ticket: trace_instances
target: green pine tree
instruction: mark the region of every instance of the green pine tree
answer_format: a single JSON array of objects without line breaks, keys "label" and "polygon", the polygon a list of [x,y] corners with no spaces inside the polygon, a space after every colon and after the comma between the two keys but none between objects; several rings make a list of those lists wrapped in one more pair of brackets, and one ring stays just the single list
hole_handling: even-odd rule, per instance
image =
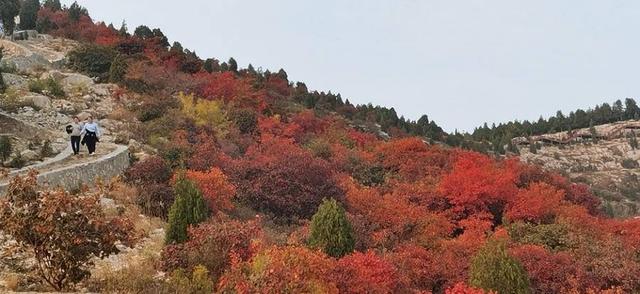
[{"label": "green pine tree", "polygon": [[593,142],[597,144],[598,142],[598,134],[596,129],[593,123],[593,120],[591,120],[589,124],[589,131],[591,135],[592,139]]},{"label": "green pine tree", "polygon": [[634,150],[638,149],[639,146],[635,132],[632,132],[629,136],[629,143],[630,147]]},{"label": "green pine tree", "polygon": [[511,294],[530,293],[530,285],[527,273],[519,261],[512,257],[507,253],[505,244],[500,241],[491,240],[482,248],[478,251],[471,261],[469,276],[469,284],[474,287],[496,291],[500,294],[507,293]]},{"label": "green pine tree", "polygon": [[188,239],[187,232],[188,227],[202,222],[208,218],[208,209],[201,192],[194,183],[181,176],[180,176],[175,185],[174,189],[176,197],[174,202],[169,212],[168,221],[168,227],[165,241],[167,244],[174,243],[180,243],[184,242]]},{"label": "green pine tree", "polygon": [[538,151],[537,145],[534,141],[530,141],[529,148],[529,152],[533,154],[537,154],[537,149]]},{"label": "green pine tree", "polygon": [[58,0],[45,0],[43,3],[43,7],[49,8],[50,9],[54,11],[58,11],[62,9],[62,6],[60,1]]},{"label": "green pine tree", "polygon": [[36,28],[38,10],[40,9],[40,0],[25,0],[22,4],[20,12],[20,28],[26,30],[32,30]]},{"label": "green pine tree", "polygon": [[[4,93],[6,89],[6,85],[3,79],[2,72],[2,67],[0,66],[0,94]],[[3,53],[3,49],[5,48],[0,47],[0,65],[2,64]]]},{"label": "green pine tree", "polygon": [[109,81],[113,83],[119,83],[124,81],[124,78],[127,71],[127,64],[124,56],[120,54],[118,54],[113,60],[110,67],[109,74]]},{"label": "green pine tree", "polygon": [[2,166],[4,161],[8,159],[11,154],[13,150],[13,147],[10,138],[7,136],[0,136],[0,157],[1,161],[0,162],[0,166]]},{"label": "green pine tree", "polygon": [[309,246],[320,248],[327,254],[334,257],[341,257],[353,251],[354,250],[355,242],[351,225],[347,219],[345,211],[339,203],[334,199],[329,200],[325,199],[319,207],[317,212],[312,218],[310,231]]},{"label": "green pine tree", "polygon": [[8,36],[12,35],[15,28],[15,17],[19,14],[20,10],[20,0],[0,0],[0,20],[2,23],[3,30],[5,35]]}]

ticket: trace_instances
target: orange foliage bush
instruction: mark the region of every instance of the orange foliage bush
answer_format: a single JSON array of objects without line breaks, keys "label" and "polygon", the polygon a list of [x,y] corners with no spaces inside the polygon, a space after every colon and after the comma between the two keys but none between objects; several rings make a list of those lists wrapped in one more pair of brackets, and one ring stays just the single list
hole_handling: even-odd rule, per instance
[{"label": "orange foliage bush", "polygon": [[303,247],[286,246],[284,247],[271,247],[259,253],[249,261],[235,264],[230,271],[224,274],[220,280],[219,290],[225,293],[229,292],[244,293],[277,293],[281,292],[296,293],[339,293],[335,281],[330,277],[335,265],[335,261],[320,252],[311,250]]},{"label": "orange foliage bush", "polygon": [[337,282],[340,293],[392,293],[398,291],[398,279],[395,267],[389,262],[370,251],[365,253],[356,252],[340,259],[337,263],[334,275]]},{"label": "orange foliage bush", "polygon": [[552,222],[556,212],[564,198],[564,192],[544,183],[537,183],[531,185],[527,188],[520,191],[513,200],[509,202],[505,215],[510,221],[516,221],[520,220],[539,223],[548,223]]},{"label": "orange foliage bush", "polygon": [[211,168],[208,172],[203,172],[190,170],[186,172],[186,177],[191,180],[194,181],[203,194],[203,196],[209,207],[212,212],[223,211],[228,211],[233,210],[234,206],[231,200],[235,197],[236,191],[235,186],[230,183],[227,176],[218,168]]}]

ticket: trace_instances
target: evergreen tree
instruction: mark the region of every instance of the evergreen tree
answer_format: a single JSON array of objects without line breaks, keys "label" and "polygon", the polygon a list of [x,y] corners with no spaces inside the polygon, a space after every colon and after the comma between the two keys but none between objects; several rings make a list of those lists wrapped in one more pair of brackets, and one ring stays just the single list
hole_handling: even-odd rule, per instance
[{"label": "evergreen tree", "polygon": [[39,0],[25,0],[22,5],[20,12],[20,28],[26,30],[32,30],[36,28],[37,19],[37,15],[40,8],[40,4]]},{"label": "evergreen tree", "polygon": [[232,56],[228,61],[228,70],[230,71],[237,72],[238,68],[238,66],[236,61]]},{"label": "evergreen tree", "polygon": [[469,284],[474,287],[480,288],[489,291],[497,291],[497,293],[509,293],[518,294],[531,292],[527,273],[519,261],[509,255],[506,250],[505,244],[499,241],[489,241],[486,245],[478,251],[471,261],[469,273]]},{"label": "evergreen tree", "polygon": [[625,119],[635,119],[638,115],[639,112],[640,114],[640,109],[637,105],[637,104],[635,100],[631,98],[626,98],[625,101]]},{"label": "evergreen tree", "polygon": [[630,147],[634,150],[638,149],[638,143],[636,135],[634,130],[629,136],[629,143]]},{"label": "evergreen tree", "polygon": [[537,145],[534,141],[530,141],[529,148],[529,152],[533,154],[537,154]]},{"label": "evergreen tree", "polygon": [[48,8],[54,11],[58,11],[62,9],[62,6],[59,0],[45,0],[43,3],[43,7]]},{"label": "evergreen tree", "polygon": [[203,67],[208,73],[216,72],[220,71],[220,66],[218,60],[217,60],[213,58],[207,58],[204,62]]},{"label": "evergreen tree", "polygon": [[68,13],[69,19],[75,22],[78,22],[83,15],[88,16],[88,12],[85,8],[81,6],[76,2],[74,2],[68,9]]},{"label": "evergreen tree", "polygon": [[[0,66],[0,94],[4,93],[6,89],[6,85],[3,79],[1,68],[2,69]],[[0,64],[1,64],[3,56],[3,49],[4,48],[0,47]]]},{"label": "evergreen tree", "polygon": [[113,60],[110,67],[109,74],[109,81],[113,83],[119,83],[124,81],[124,78],[127,71],[127,64],[125,58],[125,56],[121,54],[118,54]]},{"label": "evergreen tree", "polygon": [[122,37],[127,37],[129,36],[128,29],[126,23],[127,22],[123,20],[123,21],[119,30],[118,31],[118,35]]},{"label": "evergreen tree", "polygon": [[593,124],[593,120],[591,120],[589,126],[589,131],[591,135],[592,139],[592,140],[594,143],[598,143],[598,134],[596,129]]},{"label": "evergreen tree", "polygon": [[519,154],[519,150],[516,145],[515,145],[510,140],[507,146],[507,151],[515,154]]},{"label": "evergreen tree", "polygon": [[11,141],[9,137],[7,136],[1,136],[0,139],[0,157],[2,160],[1,164],[8,159],[11,154],[13,149]]},{"label": "evergreen tree", "polygon": [[177,42],[177,41],[172,44],[170,51],[180,53],[184,53],[184,49],[180,42]]},{"label": "evergreen tree", "polygon": [[19,14],[20,10],[20,4],[19,0],[0,0],[0,19],[5,35],[9,36],[12,35],[15,28],[15,17]]},{"label": "evergreen tree", "polygon": [[138,37],[142,39],[146,39],[154,37],[154,35],[151,29],[148,27],[144,25],[141,25],[137,27],[134,32],[134,36]]},{"label": "evergreen tree", "polygon": [[168,227],[165,241],[167,244],[174,243],[180,243],[184,242],[188,239],[187,232],[188,227],[199,223],[205,220],[208,216],[208,209],[204,200],[202,193],[193,182],[189,181],[182,174],[178,179],[174,188],[175,196],[175,200],[169,212],[168,221]]},{"label": "evergreen tree", "polygon": [[168,39],[164,34],[159,28],[156,28],[152,30],[153,34],[153,37],[158,38],[159,42],[160,40],[160,45],[164,46],[165,47],[169,47],[170,43],[169,45]]},{"label": "evergreen tree", "polygon": [[334,199],[329,200],[325,199],[318,209],[316,214],[312,218],[310,232],[309,245],[320,248],[328,255],[338,258],[350,253],[354,250],[355,242],[351,225],[347,219],[345,211],[339,203]]}]

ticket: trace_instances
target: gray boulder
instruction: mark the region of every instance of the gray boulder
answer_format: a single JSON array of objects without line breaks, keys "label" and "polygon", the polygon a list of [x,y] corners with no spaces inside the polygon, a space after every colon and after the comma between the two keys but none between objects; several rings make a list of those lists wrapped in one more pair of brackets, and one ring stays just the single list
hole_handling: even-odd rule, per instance
[{"label": "gray boulder", "polygon": [[38,108],[45,110],[51,109],[52,107],[52,103],[50,98],[46,96],[38,94],[32,93],[29,95],[23,98],[27,101],[31,101],[32,104]]},{"label": "gray boulder", "polygon": [[52,78],[55,80],[59,82],[63,80],[66,76],[65,74],[57,70],[53,70],[46,72],[41,75],[40,79],[47,79]]},{"label": "gray boulder", "polygon": [[70,93],[74,91],[81,90],[89,90],[90,87],[94,85],[94,81],[90,77],[80,74],[74,73],[72,74],[68,74],[61,82],[63,88],[65,92]]},{"label": "gray boulder", "polygon": [[2,73],[2,76],[4,81],[7,86],[15,88],[19,90],[24,90],[28,89],[28,80],[25,78],[21,76],[15,74],[7,73]]},{"label": "gray boulder", "polygon": [[39,154],[32,150],[25,150],[20,153],[20,154],[22,158],[28,161],[34,161],[39,160]]}]

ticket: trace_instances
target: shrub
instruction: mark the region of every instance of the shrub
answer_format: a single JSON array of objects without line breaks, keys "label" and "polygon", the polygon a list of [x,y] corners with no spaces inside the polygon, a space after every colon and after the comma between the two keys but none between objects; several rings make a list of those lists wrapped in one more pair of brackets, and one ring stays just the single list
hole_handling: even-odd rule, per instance
[{"label": "shrub", "polygon": [[5,233],[9,234],[19,242],[26,245],[32,250],[36,260],[38,276],[57,291],[65,289],[71,284],[77,283],[89,276],[94,257],[103,258],[120,251],[115,244],[121,241],[126,245],[132,245],[132,224],[125,219],[106,219],[101,209],[99,196],[81,194],[71,197],[67,192],[60,190],[40,192],[37,186],[37,173],[31,172],[28,176],[13,178],[7,193],[0,201],[0,225]]},{"label": "shrub", "polygon": [[529,280],[526,272],[520,262],[509,255],[506,250],[505,244],[499,241],[491,240],[480,249],[472,259],[469,271],[469,284],[474,287],[480,288],[486,290],[492,290],[501,293],[530,293],[530,289]]},{"label": "shrub", "polygon": [[60,83],[53,78],[51,77],[47,79],[41,79],[31,80],[28,86],[30,92],[39,93],[39,94],[48,95],[59,98],[63,98],[66,94],[63,89]]},{"label": "shrub", "polygon": [[341,201],[344,197],[344,192],[336,183],[331,169],[326,161],[313,157],[310,153],[298,147],[288,140],[278,139],[266,140],[259,146],[249,148],[244,158],[238,162],[234,169],[234,178],[239,198],[256,209],[274,214],[277,219],[288,221],[292,221],[297,218],[309,218],[314,214],[324,198],[334,198]]},{"label": "shrub", "polygon": [[182,111],[186,116],[190,118],[199,126],[208,126],[214,129],[215,135],[219,138],[226,137],[229,131],[230,122],[224,109],[223,108],[224,106],[220,100],[208,100],[197,98],[192,95],[186,95],[180,92],[179,99],[181,103]]},{"label": "shrub", "polygon": [[326,140],[322,139],[313,139],[307,144],[307,148],[309,148],[309,149],[314,156],[327,160],[331,158],[332,157],[332,153],[331,146]]},{"label": "shrub", "polygon": [[45,140],[42,145],[42,146],[40,150],[40,157],[44,158],[53,156],[54,155],[54,151],[51,146],[51,142],[49,140]]},{"label": "shrub", "polygon": [[166,219],[170,208],[174,201],[173,189],[168,185],[164,183],[149,183],[142,186],[139,193],[135,199],[136,203],[141,209],[144,214],[165,219]]},{"label": "shrub", "polygon": [[26,161],[19,152],[16,152],[15,156],[12,158],[9,164],[10,167],[13,168],[23,168],[26,163]]},{"label": "shrub", "polygon": [[357,252],[340,259],[337,264],[335,274],[335,278],[341,293],[394,293],[398,291],[399,281],[396,269],[391,263],[378,256],[370,251],[366,253]]},{"label": "shrub", "polygon": [[202,192],[211,212],[224,211],[228,211],[234,208],[231,199],[235,197],[236,187],[229,183],[227,176],[218,168],[211,168],[208,172],[192,171],[187,171],[186,177],[194,182]]},{"label": "shrub", "polygon": [[166,271],[171,271],[180,268],[192,270],[198,265],[202,265],[208,270],[213,281],[217,282],[219,278],[225,271],[231,267],[232,259],[237,257],[241,260],[246,260],[251,257],[251,247],[252,239],[260,234],[260,228],[256,222],[248,222],[244,223],[239,221],[222,218],[218,218],[189,229],[189,241],[182,244],[166,246],[162,253],[162,263],[161,268]]},{"label": "shrub", "polygon": [[273,247],[259,253],[249,261],[241,263],[226,272],[220,280],[219,289],[220,293],[280,293],[285,289],[289,293],[338,293],[338,290],[330,275],[335,265],[334,261],[320,252],[313,251],[303,247]]},{"label": "shrub", "polygon": [[109,74],[111,67],[111,65],[117,53],[115,50],[109,47],[97,45],[85,45],[69,52],[67,57],[68,57],[69,66],[73,69],[97,78],[100,82],[105,82],[109,80]]},{"label": "shrub", "polygon": [[517,222],[507,226],[507,231],[514,242],[525,244],[539,245],[551,250],[564,250],[568,248],[572,245],[568,227],[565,225],[560,223],[536,225],[534,224],[521,222]]},{"label": "shrub", "polygon": [[210,280],[208,271],[205,266],[195,266],[190,278],[183,269],[178,269],[173,272],[168,282],[176,293],[203,294],[209,294],[214,292],[214,283]]},{"label": "shrub", "polygon": [[339,203],[334,199],[327,200],[325,199],[318,209],[317,213],[312,218],[311,223],[309,243],[312,247],[321,248],[327,255],[338,258],[350,253],[354,250],[355,242],[351,225],[347,219],[345,211]]},{"label": "shrub", "polygon": [[371,187],[380,185],[384,183],[385,177],[385,171],[384,167],[378,164],[370,163],[365,162],[361,159],[354,156],[349,156],[346,169],[350,172],[353,178],[361,184],[367,186]]},{"label": "shrub", "polygon": [[640,165],[637,160],[635,160],[627,158],[628,159],[624,159],[621,163],[622,167],[628,169],[635,169],[640,167]]},{"label": "shrub", "polygon": [[232,119],[242,134],[249,134],[253,133],[257,130],[257,126],[258,122],[257,115],[254,110],[248,109],[243,108],[234,112],[232,115]]},{"label": "shrub", "polygon": [[124,81],[127,69],[127,65],[125,57],[121,54],[118,54],[114,59],[111,64],[109,71],[109,81],[113,83],[120,83]]},{"label": "shrub", "polygon": [[13,147],[10,138],[7,136],[0,136],[0,157],[2,158],[2,162],[6,161],[8,159],[12,152]]},{"label": "shrub", "polygon": [[21,107],[29,106],[37,110],[35,106],[29,101],[22,100],[18,92],[13,88],[9,88],[11,89],[7,89],[3,95],[0,95],[0,108],[1,108],[8,112],[13,113],[17,112]]},{"label": "shrub", "polygon": [[125,172],[125,178],[127,182],[141,185],[155,183],[164,183],[168,182],[172,175],[172,171],[165,161],[160,156],[151,156],[142,161],[138,161]]},{"label": "shrub", "polygon": [[168,222],[168,227],[165,241],[167,244],[176,243],[184,243],[187,239],[187,230],[189,226],[197,224],[205,220],[208,216],[208,211],[204,200],[202,194],[194,183],[188,180],[182,175],[177,180],[174,188],[175,196],[175,200],[169,211]]}]

